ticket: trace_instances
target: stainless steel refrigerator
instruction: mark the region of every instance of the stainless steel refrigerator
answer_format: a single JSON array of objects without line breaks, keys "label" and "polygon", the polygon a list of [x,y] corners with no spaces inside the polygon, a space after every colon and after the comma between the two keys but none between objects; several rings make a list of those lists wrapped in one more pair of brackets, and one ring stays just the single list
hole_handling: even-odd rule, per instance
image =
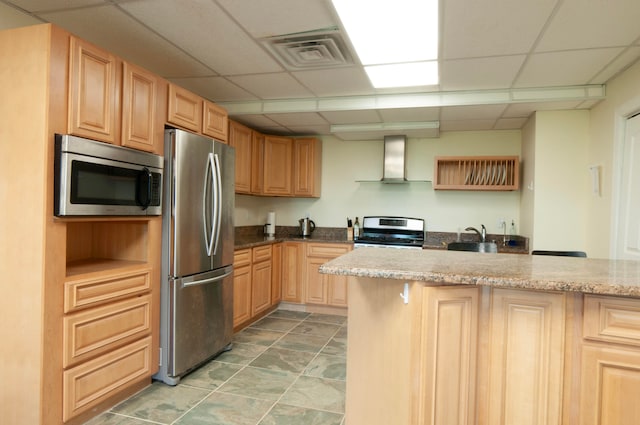
[{"label": "stainless steel refrigerator", "polygon": [[227,348],[231,342],[233,323],[233,279],[234,225],[233,220],[235,196],[234,182],[235,150],[225,144],[177,129],[166,129],[165,134],[165,188],[163,209],[162,268],[160,326],[160,368],[154,378],[175,386],[182,376]]}]

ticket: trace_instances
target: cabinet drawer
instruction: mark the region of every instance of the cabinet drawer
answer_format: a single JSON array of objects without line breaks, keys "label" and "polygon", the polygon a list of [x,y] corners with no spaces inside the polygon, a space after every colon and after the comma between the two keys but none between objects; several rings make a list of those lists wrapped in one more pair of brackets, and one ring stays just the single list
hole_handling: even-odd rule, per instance
[{"label": "cabinet drawer", "polygon": [[584,295],[584,335],[585,339],[609,342],[615,342],[640,346],[640,299],[621,298],[606,296]]},{"label": "cabinet drawer", "polygon": [[238,250],[234,252],[234,257],[233,264],[236,268],[241,266],[250,265],[251,261],[251,249],[241,249],[243,250]]},{"label": "cabinet drawer", "polygon": [[267,245],[265,246],[257,247],[253,248],[252,253],[252,258],[253,262],[269,261],[271,258],[271,245]]},{"label": "cabinet drawer", "polygon": [[346,244],[339,244],[317,243],[307,243],[307,255],[310,256],[321,257],[334,258],[349,252],[350,246]]},{"label": "cabinet drawer", "polygon": [[117,346],[149,334],[151,330],[151,295],[147,295],[105,306],[87,310],[68,316],[64,317],[63,322],[64,329],[63,338],[63,367],[67,367],[110,350]]},{"label": "cabinet drawer", "polygon": [[150,269],[112,276],[108,278],[96,278],[65,282],[64,297],[64,312],[67,313],[82,308],[107,303],[128,296],[149,291],[151,287],[150,278]]},{"label": "cabinet drawer", "polygon": [[82,364],[64,372],[63,377],[63,418],[65,422],[77,415],[90,409],[104,400],[122,390],[129,384],[135,383],[146,376],[150,376],[152,372],[151,337],[147,337],[100,357]]}]

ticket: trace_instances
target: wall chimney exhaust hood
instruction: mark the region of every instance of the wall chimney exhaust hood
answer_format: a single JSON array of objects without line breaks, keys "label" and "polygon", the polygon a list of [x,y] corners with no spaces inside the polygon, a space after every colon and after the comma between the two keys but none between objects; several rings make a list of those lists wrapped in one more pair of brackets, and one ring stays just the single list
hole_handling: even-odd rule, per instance
[{"label": "wall chimney exhaust hood", "polygon": [[384,183],[406,183],[406,143],[407,139],[406,135],[390,135],[384,137],[383,176],[381,182]]}]

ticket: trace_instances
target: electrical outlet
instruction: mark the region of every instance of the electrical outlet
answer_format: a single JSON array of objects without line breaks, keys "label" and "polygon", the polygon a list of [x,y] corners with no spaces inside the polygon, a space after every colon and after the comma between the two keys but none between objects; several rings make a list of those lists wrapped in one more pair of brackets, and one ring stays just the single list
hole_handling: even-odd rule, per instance
[{"label": "electrical outlet", "polygon": [[502,230],[506,229],[506,222],[504,218],[499,218],[497,221],[497,227]]}]

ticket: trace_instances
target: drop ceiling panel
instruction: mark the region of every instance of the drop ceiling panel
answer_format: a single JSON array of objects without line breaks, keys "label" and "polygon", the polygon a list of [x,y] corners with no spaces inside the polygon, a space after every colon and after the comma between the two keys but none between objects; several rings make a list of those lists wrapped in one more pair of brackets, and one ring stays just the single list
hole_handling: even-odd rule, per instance
[{"label": "drop ceiling panel", "polygon": [[276,123],[265,115],[251,115],[243,115],[237,118],[236,120],[242,123],[251,127],[258,128],[265,128],[282,127]]},{"label": "drop ceiling panel", "polygon": [[330,127],[329,123],[324,125],[316,125],[288,126],[287,128],[295,135],[302,135],[300,136],[309,135],[321,135],[330,133]]},{"label": "drop ceiling panel", "polygon": [[171,81],[208,99],[215,102],[222,102],[230,100],[241,101],[247,101],[256,100],[256,97],[222,77],[197,77],[193,78],[173,78]]},{"label": "drop ceiling panel", "polygon": [[90,8],[75,9],[67,11],[42,14],[43,18],[66,29],[75,34],[138,65],[146,68],[166,78],[170,77],[191,76],[204,76],[211,75],[212,71],[151,31],[140,25],[136,21],[113,6],[99,6]]},{"label": "drop ceiling panel", "polygon": [[33,12],[38,11],[40,12],[67,9],[86,6],[103,4],[106,2],[102,0],[12,0],[12,3],[28,11]]},{"label": "drop ceiling panel", "polygon": [[262,99],[271,99],[300,98],[311,97],[313,94],[287,73],[262,74],[229,77],[229,80],[253,94]]},{"label": "drop ceiling panel", "polygon": [[440,131],[460,131],[483,130],[492,130],[497,120],[485,120],[463,119],[465,120],[453,121],[440,121]]},{"label": "drop ceiling panel", "polygon": [[625,46],[630,44],[640,36],[640,28],[637,21],[640,16],[640,1],[624,1],[620,0],[600,1],[564,0],[536,48],[536,51],[550,51],[576,49]]},{"label": "drop ceiling panel", "polygon": [[604,84],[611,78],[615,76],[620,72],[625,69],[627,65],[636,62],[640,57],[640,47],[631,46],[617,57],[601,72],[591,81],[591,83],[600,84]]},{"label": "drop ceiling panel", "polygon": [[497,57],[450,60],[443,61],[441,65],[441,78],[440,85],[441,89],[447,91],[510,88],[516,76],[526,57],[525,55],[515,55]]},{"label": "drop ceiling panel", "polygon": [[381,121],[379,114],[374,110],[357,110],[355,111],[332,111],[322,112],[321,114],[330,124],[344,124],[367,123],[377,123]]},{"label": "drop ceiling panel", "polygon": [[336,96],[367,95],[374,94],[374,90],[365,72],[359,67],[350,67],[346,68],[339,68],[333,69],[293,72],[292,75],[317,96],[326,96],[324,97]]},{"label": "drop ceiling panel", "polygon": [[616,57],[623,49],[619,48],[580,50],[534,54],[530,57],[517,80],[514,86],[519,87],[553,86],[578,85],[587,83],[602,70],[603,63],[608,63]]},{"label": "drop ceiling panel", "polygon": [[526,53],[530,50],[551,13],[557,1],[553,0],[520,1],[506,0],[479,0],[475,1],[461,0],[445,0],[443,4],[444,27],[441,33],[443,48],[440,56],[444,59],[496,56]]},{"label": "drop ceiling panel", "polygon": [[193,0],[181,3],[178,8],[174,0],[144,0],[128,3],[122,3],[121,7],[133,15],[142,22],[197,58],[221,75],[226,75],[281,71],[282,67],[261,49],[226,13],[210,0]]},{"label": "drop ceiling panel", "polygon": [[21,12],[14,8],[4,4],[0,3],[0,30],[3,30],[13,28],[38,24],[43,22],[39,20]]},{"label": "drop ceiling panel", "polygon": [[508,130],[521,129],[527,121],[527,118],[502,118],[497,120],[494,126],[494,130]]},{"label": "drop ceiling panel", "polygon": [[258,38],[295,33],[331,27],[337,25],[325,1],[275,0],[218,0],[219,4],[235,17],[238,23],[242,26],[254,37]]}]

